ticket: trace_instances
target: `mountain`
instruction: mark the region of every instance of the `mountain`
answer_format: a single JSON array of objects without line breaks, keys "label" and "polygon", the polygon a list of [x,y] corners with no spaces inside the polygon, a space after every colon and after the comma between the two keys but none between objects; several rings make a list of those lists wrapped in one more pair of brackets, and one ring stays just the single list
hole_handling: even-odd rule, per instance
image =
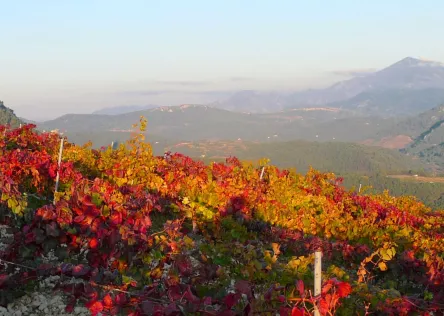
[{"label": "mountain", "polygon": [[[299,139],[317,141],[361,141],[372,137],[377,129],[386,128],[393,123],[394,119],[381,119],[377,117],[350,117],[341,110],[335,109],[330,114],[329,109],[316,110],[308,109],[261,114],[252,114],[235,112],[199,105],[184,105],[182,106],[165,107],[117,115],[81,114],[68,114],[54,120],[44,122],[37,125],[39,129],[44,130],[58,129],[66,132],[68,136],[78,133],[85,133],[94,139],[94,133],[102,133],[100,138],[104,139],[103,133],[114,134],[130,134],[132,124],[137,123],[141,115],[145,116],[148,121],[148,133],[158,135],[173,141],[222,140],[235,140],[239,139],[262,142],[287,141]],[[328,114],[329,118],[324,116]]]},{"label": "mountain", "polygon": [[368,115],[393,116],[407,116],[416,115],[444,103],[444,89],[433,88],[421,89],[404,89],[375,90],[363,92],[347,100],[330,103],[325,106],[332,108],[337,108],[349,110],[364,116]]},{"label": "mountain", "polygon": [[438,89],[444,89],[444,66],[442,63],[407,57],[384,69],[365,75],[339,82],[327,88],[323,89],[309,90],[295,93],[289,96],[288,102],[291,107],[305,107],[309,105],[323,105],[334,102],[346,100],[356,96],[362,92],[378,90],[405,89],[412,89],[416,90],[433,88]]},{"label": "mountain", "polygon": [[156,105],[148,104],[150,105],[135,105],[123,106],[107,107],[93,112],[92,114],[93,114],[116,115],[145,110],[155,108],[160,106]]},{"label": "mountain", "polygon": [[223,100],[215,102],[209,105],[218,108],[233,111],[251,113],[261,113],[276,112],[288,109],[294,109],[315,107],[348,109],[353,115],[370,116],[376,115],[383,116],[413,115],[432,108],[444,101],[444,64],[437,62],[407,57],[381,70],[369,73],[336,83],[329,87],[322,89],[312,89],[298,92],[288,93],[273,91],[269,92],[250,90],[240,91]]},{"label": "mountain", "polygon": [[3,101],[0,101],[0,125],[9,125],[12,127],[17,127],[23,122],[14,114],[13,110],[12,110],[8,108],[4,105]]}]

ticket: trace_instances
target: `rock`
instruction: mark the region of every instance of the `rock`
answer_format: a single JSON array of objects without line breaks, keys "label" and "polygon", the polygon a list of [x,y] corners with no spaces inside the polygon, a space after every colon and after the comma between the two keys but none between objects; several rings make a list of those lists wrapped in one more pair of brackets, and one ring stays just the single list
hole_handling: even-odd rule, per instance
[{"label": "rock", "polygon": [[74,309],[74,313],[77,315],[81,314],[83,312],[83,308],[79,306],[76,306]]},{"label": "rock", "polygon": [[47,303],[44,301],[42,301],[41,304],[38,309],[42,311],[47,308]]}]

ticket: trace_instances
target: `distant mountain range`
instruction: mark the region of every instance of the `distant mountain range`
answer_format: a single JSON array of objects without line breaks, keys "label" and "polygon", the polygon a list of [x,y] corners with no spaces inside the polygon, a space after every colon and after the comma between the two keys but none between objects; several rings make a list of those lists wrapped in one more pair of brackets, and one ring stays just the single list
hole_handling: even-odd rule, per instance
[{"label": "distant mountain range", "polygon": [[309,90],[292,94],[289,97],[290,106],[297,107],[311,105],[324,105],[334,102],[343,101],[354,97],[363,92],[383,90],[392,90],[407,89],[418,90],[434,88],[437,89],[444,89],[444,66],[442,63],[407,57],[381,70],[347,80],[339,82],[325,89]]},{"label": "distant mountain range", "polygon": [[[437,62],[418,59],[407,57],[384,69],[347,80],[338,82],[331,86],[324,89],[312,89],[290,94],[264,93],[253,91],[243,91],[215,105],[226,109],[255,112],[278,111],[284,109],[292,109],[312,107],[322,107],[348,109],[358,115],[396,116],[401,115],[414,115],[432,108],[444,102],[444,64]],[[260,99],[260,104],[256,101]]]},{"label": "distant mountain range", "polygon": [[256,114],[241,113],[200,105],[182,105],[184,106],[165,107],[117,115],[81,114],[68,114],[56,119],[38,124],[39,128],[45,130],[59,129],[65,131],[69,134],[78,133],[108,132],[114,134],[129,133],[132,125],[138,121],[141,114],[148,119],[148,132],[172,140],[182,141],[217,140],[235,140],[239,139],[259,142],[284,141],[300,139],[314,141],[359,141],[372,137],[377,129],[390,126],[396,119],[382,119],[378,117],[352,117],[348,112],[335,109],[302,109],[274,113]]},{"label": "distant mountain range", "polygon": [[93,112],[92,114],[117,115],[122,114],[149,109],[156,108],[160,106],[158,105],[154,105],[150,104],[148,105],[139,105],[121,106],[107,107]]},{"label": "distant mountain range", "polygon": [[405,116],[416,115],[428,110],[437,105],[444,103],[444,89],[433,88],[419,89],[405,89],[375,90],[362,92],[355,96],[347,100],[330,103],[325,106],[335,108],[346,109],[358,115],[377,115],[385,117],[392,116]]},{"label": "distant mountain range", "polygon": [[[382,117],[415,115],[444,103],[444,64],[437,62],[407,57],[381,70],[338,82],[329,87],[322,89],[312,89],[298,92],[286,93],[275,91],[267,92],[263,91],[247,90],[236,92],[226,99],[216,101],[205,105],[231,111],[250,113],[268,113],[277,112],[288,109],[313,108],[336,108],[347,110],[350,114],[364,116],[382,116]],[[95,112],[92,114],[107,114],[114,115],[155,108],[154,104],[143,106],[122,106],[107,108]]]}]

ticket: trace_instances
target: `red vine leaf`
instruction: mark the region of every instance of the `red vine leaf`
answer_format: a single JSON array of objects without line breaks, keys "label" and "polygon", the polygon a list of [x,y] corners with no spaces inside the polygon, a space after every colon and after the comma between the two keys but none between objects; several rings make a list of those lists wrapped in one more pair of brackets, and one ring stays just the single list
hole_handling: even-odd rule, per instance
[{"label": "red vine leaf", "polygon": [[349,283],[345,282],[340,282],[337,286],[337,292],[340,298],[343,298],[348,296],[352,291],[351,285]]},{"label": "red vine leaf", "polygon": [[305,312],[303,308],[294,307],[291,312],[291,316],[304,316],[305,314]]},{"label": "red vine leaf", "polygon": [[92,301],[85,304],[85,305],[89,310],[90,311],[92,316],[96,316],[97,315],[101,312],[102,312],[104,308],[102,302],[98,301]]},{"label": "red vine leaf", "polygon": [[305,289],[304,284],[302,280],[298,280],[297,282],[296,280],[296,288],[299,293],[300,297],[303,298],[305,297]]},{"label": "red vine leaf", "polygon": [[236,305],[240,297],[241,296],[237,293],[230,293],[224,298],[224,302],[227,307],[227,308],[231,309],[234,305]]},{"label": "red vine leaf", "polygon": [[250,299],[252,296],[252,292],[251,285],[248,281],[242,280],[238,280],[235,284],[235,288],[237,292],[247,295],[248,298]]},{"label": "red vine leaf", "polygon": [[108,294],[107,293],[103,299],[103,302],[104,306],[108,307],[108,308],[112,306],[113,305],[113,301],[112,297]]}]

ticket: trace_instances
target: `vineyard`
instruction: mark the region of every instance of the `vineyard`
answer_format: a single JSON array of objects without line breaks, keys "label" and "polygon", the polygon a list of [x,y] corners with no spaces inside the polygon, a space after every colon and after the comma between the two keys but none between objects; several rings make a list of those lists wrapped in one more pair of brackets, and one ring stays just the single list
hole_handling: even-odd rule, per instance
[{"label": "vineyard", "polygon": [[[311,170],[305,175],[279,169],[262,160],[259,167],[230,157],[225,163],[204,164],[180,154],[153,155],[150,145],[143,139],[147,121],[142,117],[137,127],[140,132],[118,148],[91,149],[91,144],[79,146],[65,141],[61,162],[59,166],[60,135],[53,133],[38,133],[31,124],[14,130],[0,126],[0,224],[5,225],[13,237],[0,251],[0,305],[8,307],[22,296],[37,289],[42,280],[57,276],[53,289],[54,293],[63,293],[68,314],[79,306],[86,307],[92,315],[292,315],[442,315],[444,308],[444,211],[432,211],[413,197],[392,197],[387,194],[369,195],[345,190],[335,175]],[[322,251],[322,289],[319,295],[314,294],[314,251]]]}]

